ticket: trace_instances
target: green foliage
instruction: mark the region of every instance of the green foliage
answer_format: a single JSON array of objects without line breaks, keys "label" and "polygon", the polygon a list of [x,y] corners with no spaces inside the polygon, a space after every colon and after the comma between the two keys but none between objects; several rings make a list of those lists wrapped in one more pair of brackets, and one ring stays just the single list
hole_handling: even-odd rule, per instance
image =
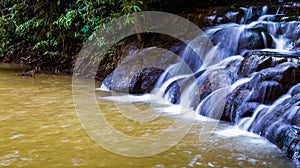
[{"label": "green foliage", "polygon": [[[93,32],[101,28],[107,29],[106,23],[120,16],[134,12],[141,11],[143,3],[142,0],[60,0],[56,1],[48,0],[2,0],[0,3],[0,10],[1,14],[0,23],[0,57],[8,54],[17,55],[17,52],[27,50],[36,56],[43,58],[41,59],[58,58],[63,59],[69,58],[73,59],[78,53],[83,44]],[[101,40],[102,45],[106,43],[105,39]],[[115,53],[108,53],[108,55],[112,55]]]}]

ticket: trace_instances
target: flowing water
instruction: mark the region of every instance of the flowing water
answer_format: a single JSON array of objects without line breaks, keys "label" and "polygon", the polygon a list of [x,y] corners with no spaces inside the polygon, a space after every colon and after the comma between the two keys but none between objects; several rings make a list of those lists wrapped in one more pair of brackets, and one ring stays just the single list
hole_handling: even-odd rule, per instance
[{"label": "flowing water", "polygon": [[[9,70],[0,69],[0,156],[0,167],[104,167],[296,167],[297,165],[280,152],[280,150],[266,140],[253,134],[242,131],[230,125],[219,123],[215,130],[211,132],[200,131],[204,125],[214,125],[217,121],[199,119],[195,123],[189,134],[178,144],[165,152],[149,157],[136,158],[121,156],[110,152],[97,145],[84,131],[76,115],[72,97],[71,84],[71,76],[40,75],[32,77],[22,77],[14,75],[21,70]],[[148,134],[154,134],[167,126],[168,122],[172,122],[176,114],[170,113],[165,109],[164,115],[154,123],[149,125],[140,125],[139,123],[131,122],[120,114],[116,112],[114,101],[111,101],[111,92],[97,92],[97,95],[103,97],[98,102],[106,118],[116,129],[120,130],[129,135],[138,136]],[[142,110],[154,105],[148,104],[144,102],[135,102],[134,106]],[[142,97],[136,96],[134,99],[142,100]],[[124,106],[124,110],[130,110],[130,107]],[[153,110],[156,110],[155,104]]]},{"label": "flowing water", "polygon": [[[234,118],[233,112],[238,112],[237,108],[224,115],[226,99],[234,94],[238,93],[238,89],[245,87],[261,75],[269,73],[274,76],[269,70],[272,70],[271,65],[263,70],[254,71],[245,76],[239,74],[239,68],[243,66],[241,62],[247,58],[244,59],[245,53],[254,51],[262,53],[269,56],[292,57],[299,57],[300,49],[300,28],[298,3],[293,3],[294,7],[297,7],[293,13],[287,13],[293,9],[290,5],[279,7],[276,13],[269,12],[268,6],[253,8],[240,8],[236,14],[232,13],[227,15],[234,16],[229,23],[208,27],[204,29],[205,33],[211,41],[214,47],[202,43],[203,39],[202,34],[191,39],[188,45],[181,51],[180,56],[176,63],[172,64],[163,72],[150,95],[155,95],[181,107],[191,109],[195,113],[212,118],[219,119],[225,115],[225,120],[233,122],[236,126],[243,130],[253,132],[266,137],[284,150],[291,147],[291,143],[283,145],[276,143],[282,139],[275,139],[288,127],[299,127],[293,120],[298,121],[299,103],[290,103],[291,110],[291,114],[284,114],[286,110],[276,113],[279,116],[274,116],[274,110],[279,108],[279,105],[285,106],[286,101],[294,95],[287,93],[283,93],[274,100],[267,101],[258,99],[250,100],[250,98],[257,96],[264,99],[268,93],[272,91],[272,83],[266,80],[267,86],[260,82],[258,87],[271,88],[258,91],[260,95],[253,88],[250,92],[240,93],[241,97],[234,97],[237,105],[242,105],[242,103],[256,102],[261,105],[250,115],[244,118]],[[286,64],[273,67],[274,72],[284,71],[290,65]],[[220,137],[212,139],[224,138],[229,132],[224,131],[222,126]],[[299,62],[292,62],[290,67],[298,67]],[[294,159],[298,158],[299,149],[297,145]],[[287,80],[299,79],[298,72],[294,76]],[[234,99],[231,105],[226,104],[226,107],[235,106]],[[298,95],[292,100],[299,102]],[[237,14],[242,14],[242,17],[238,20]],[[300,82],[296,80],[292,85],[296,85]],[[112,88],[103,84],[102,88]],[[255,144],[251,145],[247,144],[252,147],[260,145]],[[252,140],[243,140],[248,143]],[[123,80],[125,85],[128,80]],[[204,125],[200,121],[199,126]],[[253,66],[257,66],[252,61]],[[118,84],[122,85],[122,80]],[[296,138],[294,142],[299,142]],[[212,142],[212,147],[216,144]],[[246,96],[247,100],[243,101]],[[147,104],[143,99],[143,103]],[[201,158],[204,154],[200,154]]]},{"label": "flowing water", "polygon": [[[188,46],[182,51],[180,57],[183,59],[174,64],[169,66],[164,73],[160,76],[155,89],[152,93],[157,94],[157,89],[161,97],[175,104],[180,104],[186,107],[191,108],[200,114],[212,118],[220,119],[223,112],[225,102],[220,102],[220,99],[224,99],[237,88],[250,81],[255,76],[255,72],[246,78],[238,75],[226,75],[226,68],[237,72],[243,58],[244,53],[253,50],[260,52],[269,53],[269,55],[277,55],[293,57],[299,57],[300,50],[299,45],[300,30],[299,13],[299,8],[295,9],[294,13],[288,13],[292,7],[299,7],[299,3],[293,3],[289,5],[279,6],[276,13],[268,12],[268,6],[252,8],[253,7],[245,8],[241,7],[237,13],[244,12],[239,22],[236,16],[231,18],[231,22],[205,28],[205,33],[215,46],[211,48],[206,46],[201,43],[202,35],[196,37],[189,42]],[[253,131],[255,126],[261,128],[264,119],[256,119],[256,117],[266,105],[260,102],[261,105],[252,116],[244,119],[240,123],[240,119],[236,119],[232,121],[242,129],[258,133],[260,130]],[[266,115],[272,114],[277,107],[278,103],[283,103],[279,99],[271,104]],[[290,114],[289,118],[295,118],[299,107],[295,105],[294,113]],[[229,69],[228,65],[235,68]],[[172,73],[173,77],[167,76]],[[257,93],[248,93],[251,95]],[[270,92],[266,90],[263,92]],[[251,124],[253,128],[250,129]]]}]

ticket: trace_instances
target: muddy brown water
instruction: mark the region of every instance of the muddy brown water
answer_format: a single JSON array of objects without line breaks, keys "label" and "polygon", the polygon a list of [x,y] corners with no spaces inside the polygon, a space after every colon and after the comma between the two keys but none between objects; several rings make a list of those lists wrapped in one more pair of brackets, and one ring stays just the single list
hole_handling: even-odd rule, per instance
[{"label": "muddy brown water", "polygon": [[[296,167],[297,165],[280,152],[280,150],[266,140],[262,138],[243,132],[225,123],[219,123],[215,130],[211,132],[200,132],[201,128],[206,124],[211,124],[200,120],[196,121],[191,131],[178,144],[166,151],[156,155],[138,158],[122,156],[106,150],[92,140],[85,132],[76,114],[72,96],[72,77],[63,75],[46,75],[40,74],[33,77],[23,77],[15,75],[23,69],[4,65],[0,69],[0,167],[113,167],[207,167]],[[134,122],[130,122],[119,114],[114,112],[115,110],[113,101],[102,99],[98,99],[99,106],[107,119],[115,129],[119,129],[125,134],[138,136],[147,134],[143,131],[149,132],[149,130],[155,133],[167,125],[157,123],[145,125],[140,130],[141,124]],[[149,104],[145,103],[135,103],[139,109],[149,108]],[[162,119],[172,122],[175,116],[166,114]],[[97,95],[101,97],[110,95],[110,93],[97,91]],[[205,139],[198,137],[205,134],[210,134]]]}]

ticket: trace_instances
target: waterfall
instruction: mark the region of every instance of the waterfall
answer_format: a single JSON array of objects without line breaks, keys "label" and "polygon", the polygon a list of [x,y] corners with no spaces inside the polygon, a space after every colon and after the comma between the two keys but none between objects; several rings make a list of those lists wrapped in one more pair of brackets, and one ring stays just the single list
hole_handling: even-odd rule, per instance
[{"label": "waterfall", "polygon": [[[159,93],[163,97],[172,103],[179,104],[184,107],[191,109],[201,115],[216,119],[231,121],[241,129],[255,133],[265,137],[285,151],[289,157],[299,159],[299,141],[300,123],[299,119],[300,113],[300,74],[299,58],[291,58],[287,59],[289,63],[280,63],[279,58],[269,56],[280,56],[282,60],[287,56],[299,55],[300,43],[300,21],[279,22],[275,20],[281,17],[287,11],[285,8],[279,7],[276,14],[271,14],[267,7],[262,7],[256,20],[253,20],[253,14],[254,10],[251,8],[242,8],[244,14],[240,24],[234,23],[228,23],[206,28],[205,32],[215,46],[208,51],[201,43],[201,37],[195,37],[187,46],[180,55],[181,59],[175,64],[170,65],[167,69],[160,77],[156,85],[155,94]],[[293,75],[286,79],[291,81],[282,86],[279,82],[282,79],[275,76],[280,74],[286,76]],[[265,60],[271,60],[270,67],[257,72],[257,68],[262,65]],[[266,55],[262,58],[256,57],[261,63],[251,60],[251,52]],[[272,81],[268,81],[268,73],[273,74]],[[295,67],[298,71],[294,73],[287,70]],[[190,50],[197,47],[197,51]],[[247,57],[250,62],[247,62]]]},{"label": "waterfall", "polygon": [[[249,81],[251,77],[238,79],[240,80],[232,79],[230,82],[216,81],[222,78],[227,77],[222,70],[226,67],[225,62],[230,59],[227,59],[236,55],[241,55],[244,50],[262,50],[278,52],[289,51],[295,50],[292,45],[300,35],[300,26],[299,22],[279,22],[269,21],[274,17],[283,14],[284,9],[278,8],[277,13],[273,14],[268,13],[269,10],[267,6],[263,6],[259,11],[259,17],[255,20],[251,21],[255,11],[251,8],[241,8],[243,15],[242,21],[238,24],[234,23],[223,24],[207,28],[205,30],[206,35],[210,38],[215,47],[208,51],[207,46],[203,46],[200,40],[204,37],[198,36],[193,39],[181,53],[180,58],[177,63],[170,65],[159,78],[154,90],[152,94],[159,94],[170,102],[182,105],[193,109],[201,114],[215,118],[206,112],[201,112],[205,104],[216,95],[217,95],[221,88],[227,90],[225,94],[244,83]],[[210,83],[216,83],[214,88],[210,88],[209,92],[201,93],[196,91],[203,88],[208,80],[210,78]],[[222,77],[218,79],[211,77],[215,71],[219,71]],[[246,119],[245,117],[241,125],[247,125],[254,119]],[[233,62],[238,60],[241,61],[241,56],[236,60],[230,60]],[[197,51],[191,50],[195,47]],[[246,129],[246,126],[240,128]],[[232,85],[230,88],[228,85]]]},{"label": "waterfall", "polygon": [[[163,98],[170,102],[193,110],[200,115],[232,122],[241,129],[256,133],[265,137],[282,149],[286,151],[290,157],[300,158],[300,152],[297,146],[300,146],[300,141],[292,141],[300,138],[299,134],[300,130],[300,42],[300,17],[295,17],[290,8],[296,8],[298,12],[300,5],[296,3],[292,5],[281,5],[275,10],[266,6],[259,8],[241,8],[237,11],[227,12],[224,15],[230,22],[204,28],[205,33],[215,47],[209,47],[209,45],[202,42],[205,38],[202,34],[191,39],[188,45],[181,51],[178,59],[173,63],[169,65],[159,77],[151,93]],[[207,16],[208,19],[212,17],[217,16]]]}]

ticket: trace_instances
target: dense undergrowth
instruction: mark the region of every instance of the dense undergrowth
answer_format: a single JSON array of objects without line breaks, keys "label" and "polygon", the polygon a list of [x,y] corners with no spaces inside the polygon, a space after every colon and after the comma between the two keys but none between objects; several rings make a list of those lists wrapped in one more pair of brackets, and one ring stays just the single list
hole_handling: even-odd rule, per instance
[{"label": "dense undergrowth", "polygon": [[[227,0],[223,1],[219,0],[207,0],[203,1],[191,0],[100,0],[59,0],[55,1],[49,0],[2,0],[0,3],[0,61],[10,63],[20,63],[29,65],[36,71],[43,69],[48,69],[56,73],[62,72],[71,73],[74,62],[80,50],[84,43],[91,35],[95,31],[101,29],[109,29],[106,24],[114,19],[127,14],[145,10],[157,10],[176,13],[183,13],[199,7],[222,5],[238,1]],[[142,41],[150,38],[141,38],[141,36],[135,36],[119,42],[107,53],[101,63],[102,69],[108,72],[114,69],[120,56],[120,48],[129,42],[138,41],[138,45],[144,44]],[[107,43],[104,38],[100,45]],[[127,26],[125,22],[123,26]]]},{"label": "dense undergrowth", "polygon": [[[1,14],[0,23],[0,55],[2,62],[11,62],[28,64],[35,67],[50,68],[56,71],[69,71],[72,66],[72,61],[75,59],[83,44],[92,33],[101,28],[106,28],[106,23],[117,17],[134,12],[142,11],[143,2],[140,0],[74,0],[70,1],[62,0],[55,1],[47,0],[21,0],[5,0],[0,2],[0,10]],[[112,52],[108,56],[114,55]]]}]

